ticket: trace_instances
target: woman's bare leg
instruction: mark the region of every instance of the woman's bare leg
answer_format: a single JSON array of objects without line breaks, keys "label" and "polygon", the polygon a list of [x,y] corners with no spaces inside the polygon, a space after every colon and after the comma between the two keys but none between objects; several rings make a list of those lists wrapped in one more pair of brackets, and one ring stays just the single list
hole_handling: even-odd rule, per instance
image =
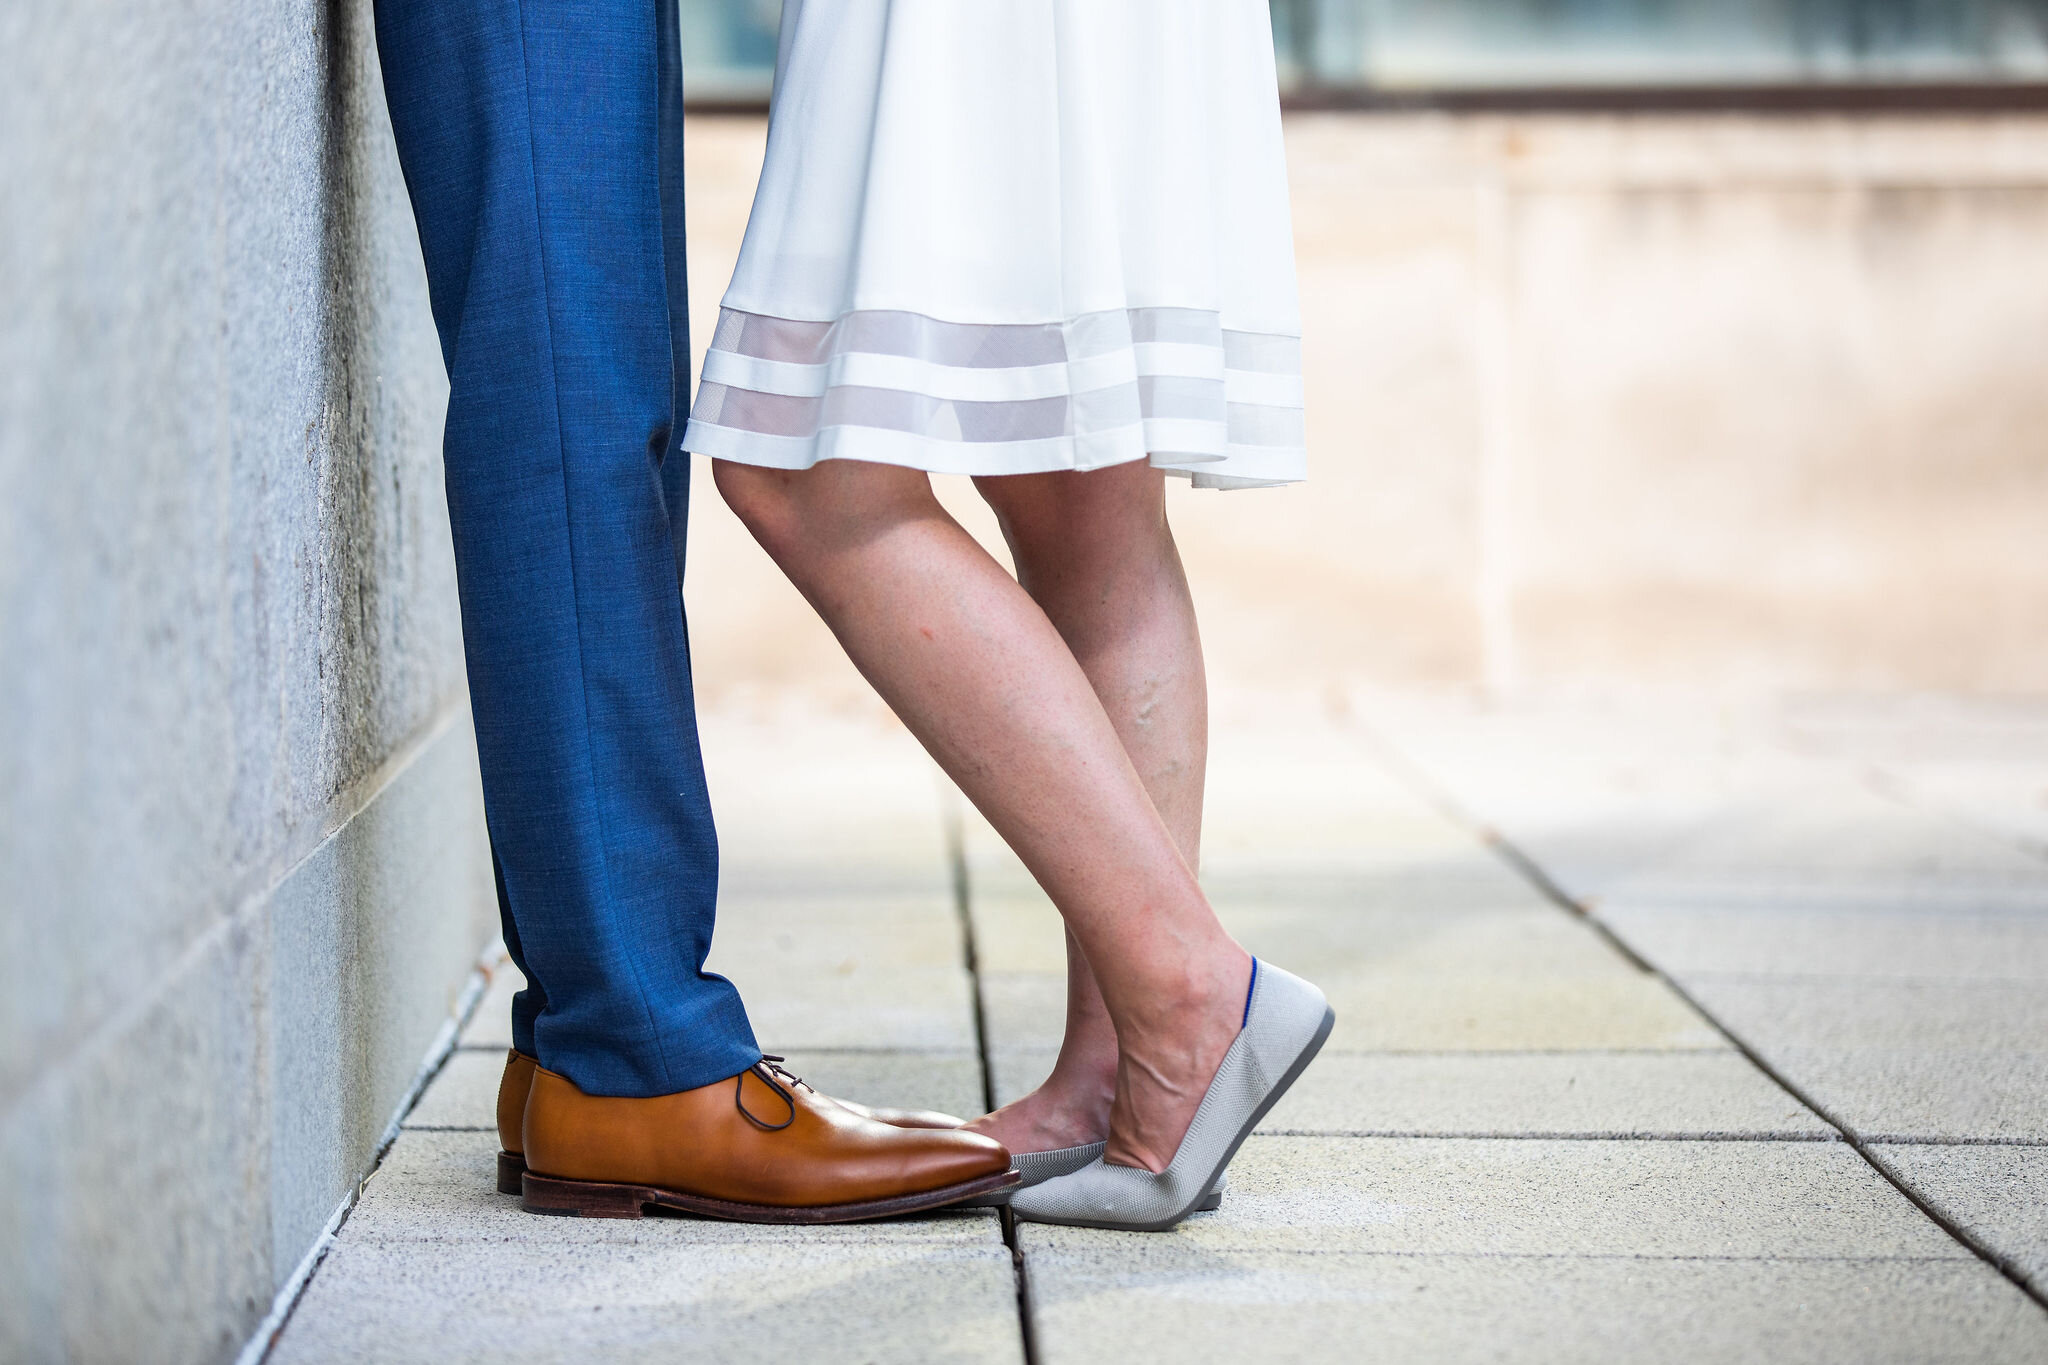
[{"label": "woman's bare leg", "polygon": [[1119,1045],[1118,1081],[1110,1115],[1109,1160],[1157,1171],[1170,1161],[1239,1025],[1251,967],[1249,956],[1222,930],[1077,659],[1041,608],[938,504],[920,472],[849,461],[829,461],[795,473],[715,461],[717,483],[727,502],[833,629],[853,661],[1014,850],[1057,905],[1093,973]]},{"label": "woman's bare leg", "polygon": [[[979,478],[976,485],[997,514],[1023,586],[1054,625],[1081,666],[1187,866],[1198,870],[1207,741],[1207,686],[1193,604],[1165,511],[1163,474],[1140,462],[1092,472]],[[1043,1150],[1100,1140],[1107,1133],[1119,1062],[1115,1031],[1084,953],[1070,930],[1067,937],[1067,1023],[1053,1072],[1037,1090],[973,1124],[1017,1151]]]}]

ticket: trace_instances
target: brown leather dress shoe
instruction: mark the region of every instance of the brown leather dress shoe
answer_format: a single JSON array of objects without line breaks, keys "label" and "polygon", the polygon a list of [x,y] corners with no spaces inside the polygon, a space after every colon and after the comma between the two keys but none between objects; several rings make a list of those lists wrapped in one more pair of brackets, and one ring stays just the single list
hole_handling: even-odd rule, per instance
[{"label": "brown leather dress shoe", "polygon": [[989,1137],[964,1131],[896,1128],[856,1114],[799,1084],[789,1084],[765,1061],[734,1077],[688,1091],[651,1098],[592,1097],[558,1074],[536,1066],[524,1118],[523,1207],[534,1213],[638,1219],[649,1205],[739,1221],[769,1223],[828,1223],[880,1217],[936,1208],[1018,1183],[1007,1150]]},{"label": "brown leather dress shoe", "polygon": [[[526,1168],[522,1132],[523,1116],[538,1060],[515,1050],[509,1050],[497,1100],[497,1124],[502,1146],[497,1159],[497,1188],[500,1193],[514,1195],[522,1194],[522,1178]],[[936,1111],[867,1106],[850,1100],[823,1097],[860,1116],[895,1127],[913,1129],[956,1129],[965,1125],[962,1119]],[[784,1081],[804,1084],[781,1069],[781,1056],[764,1057]]]}]

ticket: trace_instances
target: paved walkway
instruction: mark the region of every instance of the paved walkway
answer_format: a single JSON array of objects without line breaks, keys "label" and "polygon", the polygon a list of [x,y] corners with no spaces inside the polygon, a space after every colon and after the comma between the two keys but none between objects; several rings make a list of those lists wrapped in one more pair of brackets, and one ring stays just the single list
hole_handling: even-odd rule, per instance
[{"label": "paved walkway", "polygon": [[[497,981],[370,1182],[271,1355],[283,1362],[707,1360],[1175,1362],[1323,1359],[1411,1361],[2043,1361],[2048,1345],[2048,714],[1986,707],[1792,708],[1742,716],[1574,710],[1512,712],[1336,697],[1219,712],[1204,880],[1246,944],[1324,985],[1339,1014],[1331,1046],[1235,1161],[1225,1208],[1159,1237],[1040,1228],[967,1212],[816,1231],[750,1228],[679,1218],[622,1223],[531,1218],[493,1191],[491,1116],[511,982]],[[1062,1000],[1057,917],[1013,859],[946,791],[902,732],[863,721],[761,716],[706,721],[728,867],[716,963],[745,989],[762,1041],[826,1091],[969,1113],[1028,1088],[1050,1064]]]}]

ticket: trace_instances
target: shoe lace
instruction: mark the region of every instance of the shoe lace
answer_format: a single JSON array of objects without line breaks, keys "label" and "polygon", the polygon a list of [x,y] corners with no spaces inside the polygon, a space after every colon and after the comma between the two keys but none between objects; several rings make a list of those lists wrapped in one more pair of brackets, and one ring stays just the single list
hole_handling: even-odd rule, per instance
[{"label": "shoe lace", "polygon": [[[761,1061],[735,1077],[735,1108],[747,1120],[765,1131],[780,1131],[793,1124],[797,1111],[794,1093],[795,1088],[811,1088],[799,1077],[782,1065],[785,1059],[779,1055],[764,1054]],[[769,1124],[747,1109],[744,1100],[744,1079],[749,1074],[753,1074],[783,1099],[789,1110],[787,1117],[781,1123]]]}]

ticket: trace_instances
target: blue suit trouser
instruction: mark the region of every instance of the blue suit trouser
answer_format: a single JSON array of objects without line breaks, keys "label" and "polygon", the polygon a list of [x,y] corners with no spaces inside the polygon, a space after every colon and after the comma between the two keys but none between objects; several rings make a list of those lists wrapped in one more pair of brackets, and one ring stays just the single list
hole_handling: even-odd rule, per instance
[{"label": "blue suit trouser", "polygon": [[743,1071],[761,1056],[735,988],[703,968],[714,920],[719,857],[698,742],[681,584],[690,459],[678,446],[689,394],[681,158],[681,76],[675,0],[376,0],[377,42],[399,155],[413,204],[451,387],[444,458],[471,694],[505,940],[530,985],[513,1004],[513,1042],[590,1093],[643,1096],[694,1088]]}]

